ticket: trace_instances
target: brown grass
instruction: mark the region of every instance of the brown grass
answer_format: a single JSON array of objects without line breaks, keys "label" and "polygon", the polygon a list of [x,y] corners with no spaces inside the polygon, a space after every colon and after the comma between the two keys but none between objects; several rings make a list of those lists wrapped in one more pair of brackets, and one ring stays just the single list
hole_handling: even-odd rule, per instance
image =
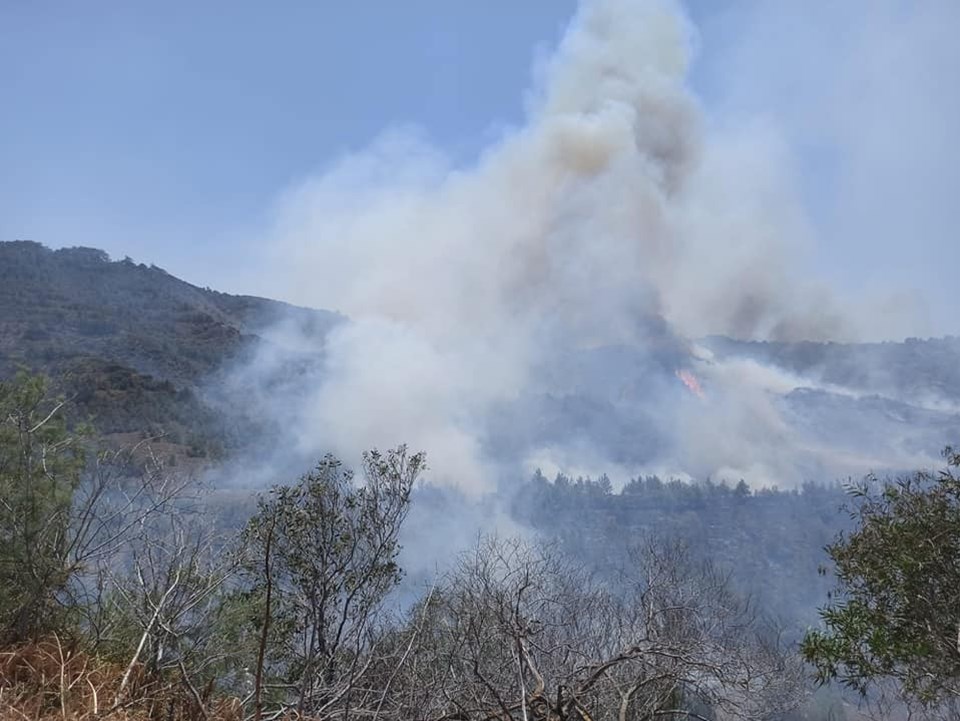
[{"label": "brown grass", "polygon": [[211,698],[212,688],[196,689],[180,674],[170,677],[150,678],[141,665],[134,668],[126,688],[120,695],[121,680],[126,669],[123,665],[109,663],[93,657],[55,636],[35,643],[0,651],[0,721],[92,721],[97,718],[118,721],[242,721],[243,715],[239,700],[231,698]]}]

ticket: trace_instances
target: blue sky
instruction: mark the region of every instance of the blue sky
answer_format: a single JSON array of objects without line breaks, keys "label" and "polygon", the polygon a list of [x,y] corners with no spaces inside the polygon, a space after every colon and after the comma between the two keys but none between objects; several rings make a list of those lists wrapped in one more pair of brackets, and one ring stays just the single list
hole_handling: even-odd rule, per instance
[{"label": "blue sky", "polygon": [[[85,3],[0,0],[0,239],[29,238],[54,246],[87,245],[159,265],[192,282],[234,292],[260,292],[261,229],[281,192],[393,126],[416,126],[449,154],[467,164],[503,126],[521,123],[534,60],[555,45],[577,4],[569,0],[454,2],[435,0],[327,2],[136,2],[97,0]],[[696,34],[697,53],[689,82],[712,126],[764,123],[781,135],[816,233],[808,271],[854,297],[881,288],[918,307],[916,335],[960,333],[955,286],[960,260],[960,147],[955,136],[960,125],[960,49],[951,34],[960,26],[960,3],[948,1],[914,4],[884,0],[843,3],[692,0],[685,6]]]}]

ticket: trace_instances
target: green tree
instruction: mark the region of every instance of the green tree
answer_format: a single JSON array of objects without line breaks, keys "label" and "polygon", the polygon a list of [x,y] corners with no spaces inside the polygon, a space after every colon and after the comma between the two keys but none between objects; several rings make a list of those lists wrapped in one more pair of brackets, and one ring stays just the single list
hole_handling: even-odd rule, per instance
[{"label": "green tree", "polygon": [[102,634],[103,595],[115,574],[128,562],[133,540],[156,527],[156,519],[169,516],[191,482],[168,475],[144,442],[131,448],[98,449],[96,440],[85,426],[70,426],[66,420],[67,400],[51,397],[45,378],[21,373],[10,382],[0,382],[0,640],[11,644],[68,629],[86,633],[95,646]]},{"label": "green tree", "polygon": [[70,525],[75,493],[80,483],[86,457],[82,435],[68,431],[62,412],[64,401],[50,398],[44,378],[20,373],[13,381],[0,383],[0,635],[11,641],[19,641],[51,629],[61,609],[60,595],[66,589],[71,573],[69,559],[71,548]]},{"label": "green tree", "polygon": [[265,685],[286,689],[282,703],[295,705],[299,712],[323,716],[335,709],[349,709],[377,630],[377,615],[387,594],[400,580],[398,535],[409,508],[411,490],[425,464],[423,454],[408,455],[404,446],[383,454],[374,450],[363,455],[363,484],[355,484],[352,472],[329,454],[294,486],[276,486],[259,503],[258,513],[250,520],[245,534],[250,550],[248,570],[253,582],[250,597],[259,610],[257,621],[260,644],[255,670],[254,715],[259,717]]},{"label": "green tree", "polygon": [[960,465],[960,455],[949,447],[943,452],[948,466],[937,473],[920,472],[895,481],[879,481],[871,476],[852,488],[851,514],[857,525],[851,533],[839,537],[827,550],[835,565],[838,588],[831,603],[820,612],[826,629],[808,632],[802,646],[805,657],[817,667],[821,681],[834,679],[865,692],[873,683],[894,680],[907,700],[929,706],[960,700],[960,478],[955,471]]}]

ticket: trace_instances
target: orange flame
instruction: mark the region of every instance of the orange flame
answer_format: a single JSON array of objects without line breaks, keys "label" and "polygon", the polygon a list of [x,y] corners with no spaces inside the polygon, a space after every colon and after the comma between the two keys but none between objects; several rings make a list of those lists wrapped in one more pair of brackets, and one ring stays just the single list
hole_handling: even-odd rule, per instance
[{"label": "orange flame", "polygon": [[691,371],[684,369],[676,369],[675,374],[688,390],[700,399],[705,399],[705,394],[699,380]]}]

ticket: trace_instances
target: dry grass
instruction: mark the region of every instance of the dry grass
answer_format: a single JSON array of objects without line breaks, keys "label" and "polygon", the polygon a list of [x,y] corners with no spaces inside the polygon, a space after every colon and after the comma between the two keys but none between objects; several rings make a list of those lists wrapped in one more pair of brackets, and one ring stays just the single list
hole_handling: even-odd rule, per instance
[{"label": "dry grass", "polygon": [[122,688],[125,666],[108,663],[90,656],[55,636],[36,643],[0,651],[0,721],[91,721],[98,719],[128,721],[243,721],[243,712],[237,699],[212,698],[212,688],[197,689],[183,676],[172,678],[149,678],[142,666],[134,667],[126,687]]}]

